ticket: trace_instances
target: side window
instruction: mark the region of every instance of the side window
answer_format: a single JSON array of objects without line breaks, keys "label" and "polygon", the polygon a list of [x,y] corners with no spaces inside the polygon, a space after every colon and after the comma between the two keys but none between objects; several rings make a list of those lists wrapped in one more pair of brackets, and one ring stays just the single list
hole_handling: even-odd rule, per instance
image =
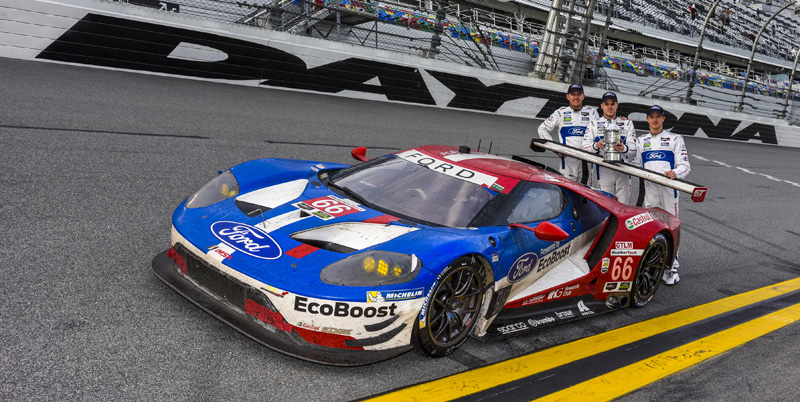
[{"label": "side window", "polygon": [[518,194],[511,206],[511,210],[507,218],[507,224],[536,222],[551,219],[560,215],[568,203],[567,199],[560,187],[551,184],[530,182]]}]

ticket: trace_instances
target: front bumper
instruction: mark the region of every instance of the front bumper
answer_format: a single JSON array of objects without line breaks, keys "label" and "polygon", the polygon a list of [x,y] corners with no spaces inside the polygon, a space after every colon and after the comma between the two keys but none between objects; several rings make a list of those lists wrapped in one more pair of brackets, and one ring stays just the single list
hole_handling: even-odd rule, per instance
[{"label": "front bumper", "polygon": [[[213,316],[257,342],[279,352],[301,359],[317,363],[340,366],[360,366],[386,360],[411,350],[411,345],[390,349],[376,350],[360,350],[332,348],[306,342],[296,331],[294,327],[284,322],[273,322],[280,330],[259,322],[255,317],[234,309],[230,305],[219,300],[194,283],[184,275],[168,255],[168,249],[153,258],[152,269],[157,277],[174,290]],[[233,287],[244,293],[248,292],[247,287],[231,278],[226,278],[217,282],[219,286]],[[272,320],[276,319],[273,312],[262,306],[258,306]],[[230,283],[219,283],[229,281]]]}]

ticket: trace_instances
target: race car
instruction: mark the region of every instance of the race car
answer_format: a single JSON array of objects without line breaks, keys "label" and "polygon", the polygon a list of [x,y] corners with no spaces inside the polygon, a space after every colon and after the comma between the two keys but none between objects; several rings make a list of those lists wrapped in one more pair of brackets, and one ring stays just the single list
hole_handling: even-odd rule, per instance
[{"label": "race car", "polygon": [[[335,365],[362,365],[384,360],[410,350],[434,357],[450,354],[471,337],[486,341],[557,325],[631,306],[643,307],[655,296],[663,271],[672,261],[680,240],[680,220],[661,209],[623,205],[607,194],[566,179],[542,164],[522,157],[507,157],[454,146],[429,145],[369,159],[363,146],[352,150],[356,165],[299,160],[262,159],[245,162],[220,174],[182,202],[172,216],[171,247],[154,258],[152,266],[157,277],[204,310],[253,339],[280,352],[313,362]],[[553,150],[602,164],[597,156],[544,140],[534,140],[531,148]],[[663,183],[692,194],[695,201],[703,201],[705,188],[680,180],[667,180]],[[658,182],[655,174],[627,165],[607,165]]]}]

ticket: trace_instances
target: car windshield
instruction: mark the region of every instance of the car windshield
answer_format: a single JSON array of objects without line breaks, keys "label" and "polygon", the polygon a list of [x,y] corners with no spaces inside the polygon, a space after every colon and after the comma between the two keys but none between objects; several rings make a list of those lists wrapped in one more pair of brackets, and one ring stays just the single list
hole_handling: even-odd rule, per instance
[{"label": "car windshield", "polygon": [[415,220],[451,227],[466,227],[486,204],[493,198],[495,193],[481,186],[425,167],[396,157],[384,157],[350,168],[337,172],[330,177],[330,185],[343,191],[365,203],[382,210]]}]

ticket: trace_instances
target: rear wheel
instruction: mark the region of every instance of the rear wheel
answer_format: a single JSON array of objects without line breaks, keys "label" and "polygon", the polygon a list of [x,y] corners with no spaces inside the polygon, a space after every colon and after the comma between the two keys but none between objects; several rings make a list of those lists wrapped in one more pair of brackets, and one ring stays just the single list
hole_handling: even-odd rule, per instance
[{"label": "rear wheel", "polygon": [[477,322],[484,299],[484,279],[483,269],[479,262],[473,257],[463,257],[456,260],[445,269],[427,301],[420,313],[418,320],[415,324],[412,338],[419,353],[437,357],[444,356],[452,352],[464,343],[473,330]]},{"label": "rear wheel", "polygon": [[669,258],[671,254],[670,249],[670,245],[663,233],[658,233],[650,242],[647,248],[645,249],[635,276],[632,293],[632,306],[637,307],[644,307],[654,296],[661,283],[661,279],[666,268],[671,262]]}]

